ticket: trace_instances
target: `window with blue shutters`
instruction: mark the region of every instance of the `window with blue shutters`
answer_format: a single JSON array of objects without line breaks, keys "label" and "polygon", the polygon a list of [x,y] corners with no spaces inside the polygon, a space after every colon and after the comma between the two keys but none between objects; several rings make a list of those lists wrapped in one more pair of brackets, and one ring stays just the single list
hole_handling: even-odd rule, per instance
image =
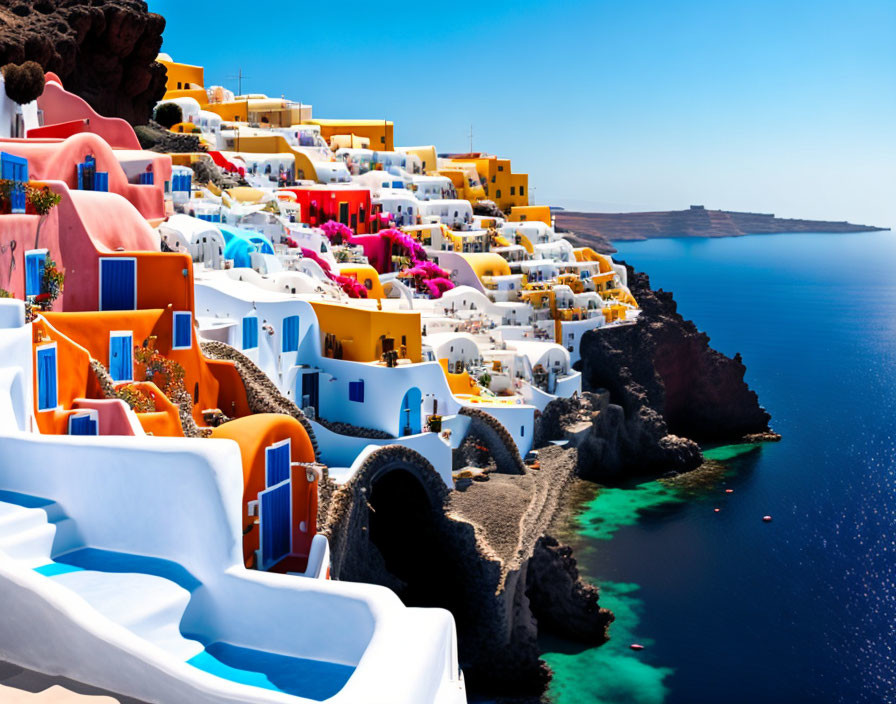
[{"label": "window with blue shutters", "polygon": [[114,258],[100,258],[100,310],[104,311],[113,310],[135,310],[137,306],[136,275],[136,258],[116,257]]},{"label": "window with blue shutters", "polygon": [[282,352],[291,352],[298,351],[299,335],[299,316],[290,316],[283,319],[282,344]]},{"label": "window with blue shutters", "polygon": [[133,338],[131,332],[113,332],[110,335],[109,372],[113,380],[117,382],[124,381],[131,381],[133,377]]},{"label": "window with blue shutters", "polygon": [[258,318],[254,316],[248,316],[242,318],[242,350],[253,349],[258,347]]},{"label": "window with blue shutters", "polygon": [[0,177],[13,182],[10,192],[11,214],[21,214],[26,212],[26,197],[25,184],[28,180],[28,163],[26,158],[0,152]]},{"label": "window with blue shutters", "polygon": [[266,448],[266,487],[272,487],[290,478],[291,448],[291,443],[289,439],[285,439]]},{"label": "window with blue shutters", "polygon": [[173,340],[172,349],[188,349],[192,347],[192,313],[188,311],[173,312]]},{"label": "window with blue shutters", "polygon": [[75,414],[69,417],[68,435],[98,435],[98,422],[91,414],[87,413]]},{"label": "window with blue shutters", "polygon": [[56,344],[37,348],[37,352],[38,402],[38,411],[54,410],[58,406],[57,385],[57,375]]},{"label": "window with blue shutters", "polygon": [[147,172],[144,172],[139,175],[139,183],[142,185],[154,185],[154,173],[150,171]]},{"label": "window with blue shutters", "polygon": [[43,292],[43,279],[44,269],[48,253],[46,249],[39,249],[25,252],[25,273],[26,277],[25,296],[36,296]]},{"label": "window with blue shutters", "polygon": [[97,171],[94,175],[94,185],[93,190],[97,191],[108,192],[109,188],[108,183],[108,172],[101,172]]},{"label": "window with blue shutters", "polygon": [[364,402],[364,381],[362,380],[349,382],[349,400],[362,403]]}]

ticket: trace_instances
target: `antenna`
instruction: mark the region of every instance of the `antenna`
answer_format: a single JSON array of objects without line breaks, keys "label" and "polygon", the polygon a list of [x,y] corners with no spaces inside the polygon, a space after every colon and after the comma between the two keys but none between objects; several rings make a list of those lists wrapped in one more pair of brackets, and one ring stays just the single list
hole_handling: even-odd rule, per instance
[{"label": "antenna", "polygon": [[236,76],[231,76],[227,77],[227,80],[238,80],[238,95],[242,95],[242,81],[244,78],[249,79],[242,74],[242,69],[240,68]]}]

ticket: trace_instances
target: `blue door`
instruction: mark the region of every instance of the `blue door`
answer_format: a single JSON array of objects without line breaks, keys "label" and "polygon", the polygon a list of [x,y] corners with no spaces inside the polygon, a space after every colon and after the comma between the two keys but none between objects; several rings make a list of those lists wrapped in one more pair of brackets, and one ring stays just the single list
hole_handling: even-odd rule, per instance
[{"label": "blue door", "polygon": [[405,395],[402,402],[401,415],[400,421],[403,435],[417,434],[421,432],[421,414],[422,394],[419,388],[413,387]]},{"label": "blue door", "polygon": [[290,529],[291,517],[291,483],[287,480],[259,494],[261,538],[262,569],[266,569],[272,566],[289,554],[291,546],[291,533]]},{"label": "blue door", "polygon": [[311,372],[301,375],[301,393],[300,398],[302,407],[309,406],[314,407],[315,413],[319,413],[319,372]]},{"label": "blue door", "polygon": [[287,352],[298,351],[299,331],[299,316],[290,316],[283,319],[283,330],[282,351]]},{"label": "blue door", "polygon": [[70,416],[69,421],[69,435],[98,435],[98,423],[88,414]]},{"label": "blue door", "polygon": [[290,466],[291,456],[290,441],[286,440],[266,448],[266,486],[271,487],[284,481],[290,479]]},{"label": "blue door", "polygon": [[133,343],[131,334],[114,333],[110,335],[109,372],[114,381],[128,381],[133,379]]},{"label": "blue door", "polygon": [[38,394],[38,410],[42,411],[56,408],[58,404],[57,389],[57,377],[56,346],[37,348]]},{"label": "blue door", "polygon": [[25,291],[27,296],[36,296],[42,293],[43,283],[43,276],[47,255],[46,250],[34,250],[25,253],[26,284]]},{"label": "blue door", "polygon": [[247,316],[242,319],[242,350],[253,349],[258,347],[258,319],[254,316]]},{"label": "blue door", "polygon": [[129,258],[100,258],[100,310],[106,311],[113,310],[136,310],[136,260]]}]

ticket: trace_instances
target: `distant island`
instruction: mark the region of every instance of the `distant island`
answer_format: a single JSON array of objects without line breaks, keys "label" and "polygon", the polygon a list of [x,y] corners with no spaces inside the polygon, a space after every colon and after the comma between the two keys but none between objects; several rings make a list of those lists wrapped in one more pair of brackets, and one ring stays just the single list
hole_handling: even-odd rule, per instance
[{"label": "distant island", "polygon": [[855,224],[844,221],[825,221],[778,218],[773,214],[710,210],[701,205],[692,205],[688,210],[674,211],[611,213],[573,212],[558,209],[554,212],[556,230],[571,233],[567,238],[579,246],[589,246],[600,252],[609,253],[616,251],[611,242],[615,240],[624,241],[679,237],[731,237],[747,235],[804,232],[847,233],[887,230],[880,227]]}]

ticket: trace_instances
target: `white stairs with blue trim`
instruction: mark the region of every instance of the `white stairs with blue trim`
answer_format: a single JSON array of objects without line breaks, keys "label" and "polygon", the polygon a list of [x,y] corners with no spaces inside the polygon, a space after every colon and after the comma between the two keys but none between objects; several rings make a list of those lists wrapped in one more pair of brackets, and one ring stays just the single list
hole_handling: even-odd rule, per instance
[{"label": "white stairs with blue trim", "polygon": [[89,569],[72,568],[56,560],[85,548],[74,521],[68,517],[57,503],[31,497],[0,492],[0,550],[24,566],[36,570],[78,595],[98,613],[181,661],[186,661],[205,649],[200,642],[186,638],[180,633],[180,624],[191,597],[189,590],[167,578],[136,572],[108,572]]}]

